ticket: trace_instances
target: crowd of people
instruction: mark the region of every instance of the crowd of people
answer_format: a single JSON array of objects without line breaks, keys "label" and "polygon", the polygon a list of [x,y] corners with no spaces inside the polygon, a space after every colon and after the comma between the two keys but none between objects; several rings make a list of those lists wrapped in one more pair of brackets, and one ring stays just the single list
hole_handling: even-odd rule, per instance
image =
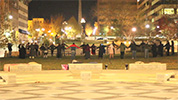
[{"label": "crowd of people", "polygon": [[[164,47],[166,51],[166,55],[169,56],[170,54],[170,48],[173,56],[174,54],[174,41],[171,41],[171,45],[168,40],[167,42],[164,46],[161,41],[154,41],[150,42],[146,41],[142,41],[142,43],[138,45],[134,42],[136,41],[131,41],[131,44],[128,46],[121,42],[120,45],[115,44],[114,41],[111,44],[107,45],[99,44],[101,45],[97,46],[94,44],[91,45],[83,43],[82,45],[78,46],[74,43],[73,44],[69,46],[67,45],[63,42],[62,44],[54,45],[53,43],[49,45],[43,44],[39,47],[40,46],[36,43],[27,43],[26,45],[24,44],[23,43],[18,45],[19,51],[19,58],[25,59],[24,58],[28,57],[32,59],[41,55],[42,56],[45,58],[47,58],[48,53],[49,49],[51,52],[51,56],[54,56],[54,51],[56,48],[57,52],[56,57],[60,59],[63,57],[61,56],[65,56],[65,50],[70,48],[71,50],[71,58],[72,60],[75,59],[76,53],[76,49],[82,49],[82,53],[80,54],[84,55],[85,59],[90,59],[90,55],[95,55],[97,54],[96,51],[98,50],[98,58],[103,58],[103,56],[106,52],[106,48],[107,49],[109,56],[110,60],[112,58],[114,58],[115,52],[116,50],[120,49],[120,58],[123,59],[124,59],[125,52],[127,48],[131,48],[130,49],[132,53],[132,59],[134,59],[136,58],[136,54],[138,50],[142,50],[140,51],[143,52],[145,58],[149,58],[149,52],[151,51],[153,57],[162,56],[163,56],[164,52]],[[8,43],[9,56],[11,56],[12,48],[12,44],[10,43]],[[138,49],[139,48],[141,49]]]}]

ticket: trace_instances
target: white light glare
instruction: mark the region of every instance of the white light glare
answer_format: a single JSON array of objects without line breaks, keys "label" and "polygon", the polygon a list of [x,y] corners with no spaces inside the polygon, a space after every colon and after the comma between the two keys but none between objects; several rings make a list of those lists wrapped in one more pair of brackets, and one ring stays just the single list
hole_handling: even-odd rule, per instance
[{"label": "white light glare", "polygon": [[13,16],[11,15],[9,15],[9,19],[13,19]]},{"label": "white light glare", "polygon": [[149,28],[150,28],[150,25],[148,24],[144,27]]},{"label": "white light glare", "polygon": [[132,28],[132,31],[135,32],[137,30],[134,26],[134,28]]}]

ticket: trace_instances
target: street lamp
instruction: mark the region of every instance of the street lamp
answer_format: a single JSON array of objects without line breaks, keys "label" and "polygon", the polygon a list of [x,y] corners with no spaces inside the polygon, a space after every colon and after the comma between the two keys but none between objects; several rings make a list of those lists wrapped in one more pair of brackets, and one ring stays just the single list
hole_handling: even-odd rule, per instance
[{"label": "street lamp", "polygon": [[81,19],[82,29],[81,35],[82,33],[82,35],[85,34],[85,24],[86,22],[84,18]]},{"label": "street lamp", "polygon": [[148,29],[149,27],[150,29],[150,25],[148,23],[145,27]]},{"label": "street lamp", "polygon": [[132,29],[133,32],[136,32],[137,29],[134,27]]},{"label": "street lamp", "polygon": [[11,15],[8,16],[9,19],[13,19],[13,16]]}]

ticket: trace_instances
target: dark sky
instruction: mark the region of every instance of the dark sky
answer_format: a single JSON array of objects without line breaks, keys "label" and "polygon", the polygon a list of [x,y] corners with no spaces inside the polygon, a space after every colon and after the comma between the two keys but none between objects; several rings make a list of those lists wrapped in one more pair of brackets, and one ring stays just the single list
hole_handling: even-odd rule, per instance
[{"label": "dark sky", "polygon": [[[65,20],[67,20],[71,17],[74,16],[76,19],[77,21],[78,17],[78,0],[32,0],[29,4],[29,19],[36,18],[45,18],[49,19],[51,15],[62,14],[65,18]],[[83,7],[82,13],[84,14],[82,14],[84,18],[85,18],[87,22],[92,22],[92,23],[97,19],[93,19],[91,11],[91,7],[92,8],[96,6],[96,1],[98,0],[82,0],[82,9]]]}]

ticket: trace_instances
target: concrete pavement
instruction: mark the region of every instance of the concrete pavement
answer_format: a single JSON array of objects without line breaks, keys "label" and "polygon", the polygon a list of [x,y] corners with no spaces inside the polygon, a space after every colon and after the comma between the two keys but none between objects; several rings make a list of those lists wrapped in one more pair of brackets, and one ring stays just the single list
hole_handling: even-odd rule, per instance
[{"label": "concrete pavement", "polygon": [[[178,72],[174,70],[165,71],[157,72],[152,71],[150,72],[132,71],[124,70],[104,70],[98,75],[101,77],[94,77],[89,81],[83,81],[79,78],[74,78],[70,71],[56,70],[49,70],[51,71],[31,72],[26,72],[16,73],[16,80],[17,84],[12,84],[4,85],[0,84],[0,100],[133,100],[178,100]],[[156,73],[170,73],[172,72],[176,73],[175,78],[171,78],[170,81],[163,83],[158,83],[156,79]],[[9,73],[0,72],[4,74],[11,74]]]}]

